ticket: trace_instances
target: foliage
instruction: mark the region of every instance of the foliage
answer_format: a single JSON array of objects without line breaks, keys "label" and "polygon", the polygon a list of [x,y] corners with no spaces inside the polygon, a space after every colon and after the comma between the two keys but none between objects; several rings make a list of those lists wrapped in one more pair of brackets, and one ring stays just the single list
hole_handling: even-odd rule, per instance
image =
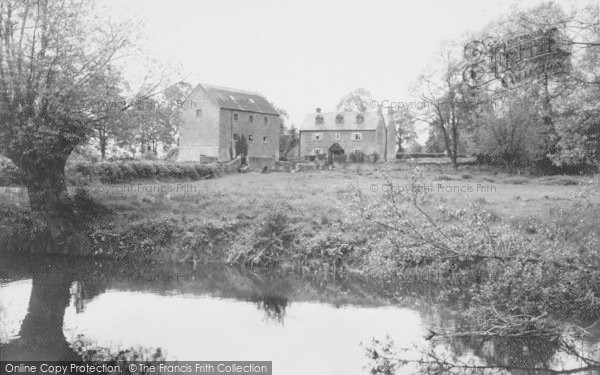
[{"label": "foliage", "polygon": [[89,163],[83,162],[70,164],[67,169],[67,174],[68,180],[74,184],[85,182],[89,183],[96,182],[112,184],[136,181],[147,179],[166,180],[196,180],[210,178],[214,178],[220,175],[220,169],[215,165],[210,164],[188,163],[172,163],[160,161],[155,162],[143,161],[125,161],[121,162],[111,162]]},{"label": "foliage", "polygon": [[371,108],[371,104],[373,101],[371,93],[367,90],[363,88],[358,88],[353,90],[349,93],[343,96],[336,108],[338,112],[351,112],[365,112]]},{"label": "foliage", "polygon": [[361,151],[356,151],[358,152],[353,152],[349,154],[349,158],[352,163],[363,163],[365,158],[365,154]]},{"label": "foliage", "polygon": [[468,136],[471,150],[476,154],[494,163],[501,163],[510,170],[518,166],[526,166],[544,155],[545,145],[539,135],[539,131],[542,120],[536,110],[536,106],[526,94],[516,97],[513,92],[512,96],[507,95],[497,96],[490,100],[494,105],[483,105],[472,114],[474,123]]},{"label": "foliage", "polygon": [[23,177],[21,172],[16,165],[9,160],[0,156],[0,186],[5,186],[20,185],[23,181]]},{"label": "foliage", "polygon": [[392,108],[388,108],[388,114],[392,116],[394,122],[396,127],[396,144],[398,147],[398,152],[402,152],[407,144],[409,148],[418,144],[416,141],[417,135],[415,128],[415,123],[416,117],[406,108],[395,110]]},{"label": "foliage", "polygon": [[[423,110],[414,117],[431,125],[433,134],[440,137],[443,145],[455,168],[458,166],[457,160],[462,140],[461,135],[469,118],[469,103],[472,93],[463,81],[462,74],[462,61],[457,55],[459,50],[455,47],[443,50],[438,61],[440,69],[422,75],[415,89],[423,103],[425,103]],[[440,151],[428,148],[429,152]]]},{"label": "foliage", "polygon": [[258,220],[257,225],[250,228],[242,233],[242,241],[235,243],[228,257],[228,263],[240,263],[253,268],[293,270],[305,274],[338,277],[344,274],[356,247],[361,242],[357,239],[348,238],[339,233],[329,233],[321,232],[318,236],[313,236],[310,229],[299,220],[282,211],[271,211]]},{"label": "foliage", "polygon": [[[81,250],[72,235],[75,221],[66,190],[65,167],[68,158],[74,149],[93,136],[98,124],[108,120],[112,116],[101,103],[112,103],[123,86],[119,70],[115,68],[115,62],[129,45],[130,24],[116,24],[94,13],[94,2],[87,0],[59,0],[25,1],[6,0],[0,2],[0,68],[0,153],[13,161],[23,174],[32,210],[33,230],[40,245],[34,249],[38,252],[76,252]],[[147,97],[155,88],[144,84],[140,91]]]},{"label": "foliage", "polygon": [[282,131],[280,135],[279,149],[280,153],[280,158],[283,160],[287,160],[290,152],[295,148],[298,147],[300,141],[299,134],[297,130],[293,125],[289,130],[282,125]]},{"label": "foliage", "polygon": [[88,1],[2,1],[0,8],[0,36],[2,50],[8,52],[0,54],[0,67],[3,73],[0,79],[0,141],[0,151],[12,160],[27,174],[30,181],[42,178],[41,169],[50,170],[54,173],[60,173],[66,159],[73,149],[91,135],[94,125],[107,119],[106,109],[97,104],[114,102],[114,93],[118,92],[121,78],[116,70],[111,65],[116,53],[127,46],[127,25],[101,24],[102,20],[92,14],[93,4]]},{"label": "foliage", "polygon": [[[595,296],[600,295],[600,258],[596,250],[600,244],[600,231],[580,218],[583,211],[592,218],[600,213],[599,205],[586,205],[580,201],[575,202],[575,208],[550,215],[556,219],[544,224],[540,223],[527,230],[516,229],[498,221],[496,216],[475,204],[459,209],[451,209],[424,188],[433,184],[425,180],[418,170],[412,177],[410,189],[388,189],[389,193],[379,198],[368,197],[356,188],[348,207],[348,213],[354,224],[378,239],[371,244],[372,252],[366,256],[364,266],[368,273],[386,279],[393,278],[410,269],[425,273],[439,274],[451,277],[457,274],[474,275],[470,280],[471,310],[476,316],[492,304],[504,316],[577,316],[583,319],[596,319],[600,317],[600,304]],[[490,319],[471,319],[476,325],[475,329],[493,329]],[[575,215],[578,219],[565,224],[564,219]],[[519,326],[508,326],[507,330],[520,330]],[[550,319],[534,322],[544,324]]]},{"label": "foliage", "polygon": [[[446,152],[455,161],[456,153],[468,151],[477,154],[482,161],[504,164],[510,171],[518,166],[534,166],[539,169],[550,170],[545,164],[552,164],[563,171],[586,172],[597,167],[600,147],[600,128],[598,124],[599,83],[598,20],[598,5],[592,2],[568,9],[555,3],[546,3],[527,9],[515,8],[457,46],[446,42],[436,69],[423,74],[415,90],[425,105],[423,109],[412,113],[416,118],[430,124],[430,135],[425,148],[429,152]],[[565,43],[560,47],[572,51],[565,73],[555,75],[541,74],[520,85],[506,87],[494,81],[480,88],[468,88],[463,83],[462,71],[469,63],[464,60],[462,46],[474,40],[492,40],[498,42],[556,27],[565,38]]]}]

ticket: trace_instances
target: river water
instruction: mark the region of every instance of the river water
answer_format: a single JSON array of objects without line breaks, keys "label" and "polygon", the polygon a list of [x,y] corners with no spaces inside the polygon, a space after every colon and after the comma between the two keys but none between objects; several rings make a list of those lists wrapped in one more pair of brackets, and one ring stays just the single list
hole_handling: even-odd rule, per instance
[{"label": "river water", "polygon": [[[396,347],[413,348],[404,354],[408,358],[418,358],[419,348],[427,347],[426,336],[430,327],[451,327],[459,325],[456,312],[463,308],[458,300],[451,304],[438,302],[439,295],[429,286],[410,284],[396,285],[394,292],[356,281],[334,282],[312,281],[306,278],[267,276],[234,268],[220,266],[197,268],[187,265],[180,266],[80,260],[28,259],[7,259],[0,267],[0,351],[3,359],[42,359],[51,360],[81,358],[108,359],[134,355],[147,359],[155,357],[171,360],[260,360],[273,361],[274,374],[314,374],[340,375],[369,374],[370,363],[365,353],[373,339],[392,339]],[[535,364],[545,361],[555,368],[569,368],[577,365],[576,361],[562,354],[552,344],[468,339],[453,340],[442,347],[443,351],[483,362],[505,365],[517,360]],[[398,373],[415,373],[416,367],[401,368]]]}]

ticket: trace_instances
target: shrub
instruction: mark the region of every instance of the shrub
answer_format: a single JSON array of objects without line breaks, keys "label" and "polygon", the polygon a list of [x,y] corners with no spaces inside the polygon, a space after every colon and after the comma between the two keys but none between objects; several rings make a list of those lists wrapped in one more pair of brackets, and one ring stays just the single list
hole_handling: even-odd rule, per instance
[{"label": "shrub", "polygon": [[124,177],[136,176],[136,171],[130,163],[121,163],[118,165],[121,171],[121,176]]},{"label": "shrub", "polygon": [[358,151],[350,154],[350,161],[354,163],[363,163],[364,161],[365,155],[362,151]]},{"label": "shrub", "polygon": [[333,157],[333,161],[336,163],[345,163],[347,159],[347,155],[346,154],[342,154],[340,155],[334,155]]},{"label": "shrub", "polygon": [[156,160],[157,158],[156,154],[152,151],[148,151],[144,153],[142,157],[147,160]]},{"label": "shrub", "polygon": [[580,180],[578,178],[569,176],[560,175],[558,176],[551,176],[543,178],[542,180],[544,184],[553,185],[571,186],[578,185],[580,184]]},{"label": "shrub", "polygon": [[443,174],[441,174],[434,178],[433,180],[438,181],[451,181],[455,179],[451,176]]},{"label": "shrub", "polygon": [[508,178],[503,180],[504,183],[511,184],[519,185],[528,183],[529,181],[529,179],[521,177],[515,177],[511,178]]}]

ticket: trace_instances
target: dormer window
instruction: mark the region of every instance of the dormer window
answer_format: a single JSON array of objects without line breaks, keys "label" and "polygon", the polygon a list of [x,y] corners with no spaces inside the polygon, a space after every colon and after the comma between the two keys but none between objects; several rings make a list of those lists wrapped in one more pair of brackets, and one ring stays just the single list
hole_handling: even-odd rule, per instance
[{"label": "dormer window", "polygon": [[315,118],[315,124],[320,125],[324,124],[324,117],[322,115],[318,114]]},{"label": "dormer window", "polygon": [[343,124],[344,119],[343,115],[339,114],[337,116],[336,114],[335,123],[338,124]]},{"label": "dormer window", "polygon": [[362,114],[358,114],[356,117],[356,123],[358,124],[362,124],[364,121],[364,116]]}]

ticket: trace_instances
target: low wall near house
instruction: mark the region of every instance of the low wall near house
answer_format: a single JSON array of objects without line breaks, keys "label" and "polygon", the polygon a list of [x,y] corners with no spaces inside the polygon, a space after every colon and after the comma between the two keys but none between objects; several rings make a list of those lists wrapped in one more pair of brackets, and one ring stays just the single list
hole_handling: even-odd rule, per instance
[{"label": "low wall near house", "polygon": [[257,171],[262,171],[266,166],[268,170],[270,170],[274,169],[275,162],[275,158],[273,157],[264,157],[251,156],[247,157],[247,163],[250,169]]},{"label": "low wall near house", "polygon": [[296,166],[296,170],[299,171],[313,171],[317,170],[317,165],[313,163],[297,163]]},{"label": "low wall near house", "polygon": [[283,172],[291,172],[294,166],[294,163],[290,162],[282,161],[276,161],[275,160],[273,169],[276,171]]}]

